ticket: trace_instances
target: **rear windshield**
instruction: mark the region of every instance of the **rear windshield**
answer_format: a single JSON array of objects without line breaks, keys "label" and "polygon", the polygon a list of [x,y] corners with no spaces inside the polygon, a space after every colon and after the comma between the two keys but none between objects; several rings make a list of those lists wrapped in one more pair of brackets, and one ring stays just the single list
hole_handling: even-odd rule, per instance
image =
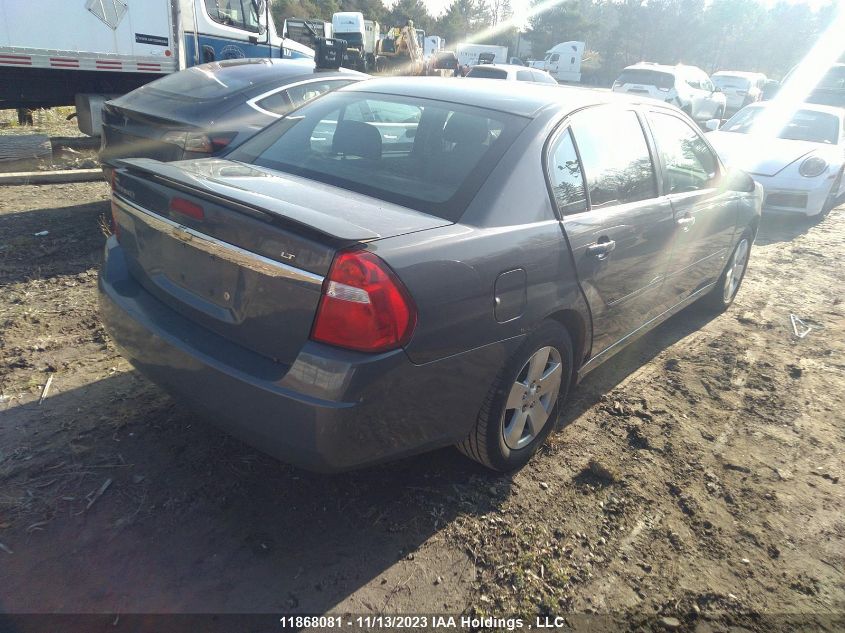
[{"label": "rear windshield", "polygon": [[625,69],[616,81],[621,84],[635,84],[653,86],[660,88],[667,89],[674,87],[675,79],[672,74],[646,69]]},{"label": "rear windshield", "polygon": [[830,69],[819,83],[818,88],[828,90],[845,90],[845,66],[837,66]]},{"label": "rear windshield", "polygon": [[[185,99],[206,100],[215,99],[248,88],[253,85],[286,76],[281,66],[274,66],[270,61],[256,59],[222,61],[195,66],[179,72],[173,73],[144,86],[142,90]],[[313,68],[313,60],[304,60],[300,62],[289,61],[288,64],[302,64],[302,74],[310,73]],[[284,67],[290,73],[289,66]]]},{"label": "rear windshield", "polygon": [[738,89],[748,89],[750,86],[750,79],[744,77],[731,75],[714,75],[711,79],[715,85],[723,89],[727,88]]},{"label": "rear windshield", "polygon": [[366,194],[454,221],[458,219],[512,141],[527,123],[527,119],[495,111],[438,101],[361,92],[334,92],[312,102],[269,127],[229,154],[227,158],[300,176]]},{"label": "rear windshield", "polygon": [[[783,139],[807,141],[834,144],[838,142],[840,120],[831,114],[809,110],[798,110],[779,135]],[[764,108],[746,108],[727,121],[720,131],[739,133],[749,133],[752,129],[754,124],[765,110]]]},{"label": "rear windshield", "polygon": [[467,73],[467,77],[480,78],[505,79],[507,78],[507,71],[489,67],[477,66],[470,69],[471,70]]}]

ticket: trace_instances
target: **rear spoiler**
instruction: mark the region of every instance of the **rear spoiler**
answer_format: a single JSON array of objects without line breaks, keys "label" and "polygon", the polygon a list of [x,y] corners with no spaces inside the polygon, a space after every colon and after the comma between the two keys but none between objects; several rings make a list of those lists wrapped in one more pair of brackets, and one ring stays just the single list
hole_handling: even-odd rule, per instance
[{"label": "rear spoiler", "polygon": [[[340,242],[363,242],[381,238],[380,234],[337,216],[244,189],[218,180],[211,173],[207,175],[151,159],[138,158],[114,160],[112,164],[117,170],[125,170],[134,175],[142,174],[166,185],[204,199],[247,212],[251,215],[259,215],[272,220],[280,219]],[[243,175],[266,176],[266,174],[247,165],[233,164],[225,160],[226,169],[232,172],[230,176]],[[204,162],[211,172],[217,163],[213,161]]]}]

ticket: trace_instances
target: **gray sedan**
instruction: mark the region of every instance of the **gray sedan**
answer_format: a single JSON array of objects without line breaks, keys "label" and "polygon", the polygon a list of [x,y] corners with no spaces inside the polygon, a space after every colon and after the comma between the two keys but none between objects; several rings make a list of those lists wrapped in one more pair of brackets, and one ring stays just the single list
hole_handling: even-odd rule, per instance
[{"label": "gray sedan", "polygon": [[311,469],[337,471],[454,444],[469,457],[501,472],[523,466],[551,432],[572,385],[637,337],[695,301],[717,312],[730,306],[741,283],[760,218],[761,190],[746,173],[727,172],[694,123],[677,108],[657,102],[589,90],[524,84],[517,99],[506,81],[396,78],[360,82],[324,96],[270,126],[224,157],[166,164],[146,159],[123,160],[113,181],[114,234],[108,239],[99,284],[103,321],[122,353],[141,371],[233,433],[277,457]]},{"label": "gray sedan", "polygon": [[363,79],[368,79],[368,75],[345,69],[333,70],[317,69],[313,60],[247,58],[208,63],[165,76],[106,103],[103,109],[103,128],[100,158],[106,165],[119,158],[144,157],[165,161],[213,156],[233,147],[295,108],[324,93]]}]

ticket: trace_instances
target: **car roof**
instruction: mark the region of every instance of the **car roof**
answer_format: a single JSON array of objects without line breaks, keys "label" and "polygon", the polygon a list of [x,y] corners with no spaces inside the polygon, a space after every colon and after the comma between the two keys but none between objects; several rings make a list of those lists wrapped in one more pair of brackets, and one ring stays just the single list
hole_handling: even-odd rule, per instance
[{"label": "car roof", "polygon": [[339,90],[345,92],[360,92],[377,93],[458,103],[475,107],[491,109],[523,117],[534,117],[546,108],[564,106],[570,111],[593,105],[609,103],[647,103],[651,105],[661,105],[650,99],[642,99],[621,93],[615,93],[608,90],[527,82],[521,84],[518,93],[514,92],[512,83],[496,79],[477,78],[469,82],[458,78],[416,77],[397,77],[393,78],[374,78],[364,82],[356,82]]},{"label": "car roof", "polygon": [[280,85],[294,79],[303,80],[310,78],[345,75],[354,78],[367,78],[366,74],[343,68],[336,70],[317,69],[314,60],[308,59],[247,58],[241,58],[208,63],[192,67],[211,75],[223,84],[236,79],[234,83],[243,85],[246,80],[248,84],[233,92],[248,92],[267,84]]},{"label": "car roof", "polygon": [[682,64],[678,64],[673,66],[649,62],[640,62],[626,67],[624,70],[653,70],[662,72],[673,73],[691,71],[700,72],[706,74],[703,70],[695,66],[691,66]]},{"label": "car roof", "polygon": [[710,76],[734,76],[746,78],[756,78],[761,76],[765,77],[764,73],[744,71],[720,70],[714,73]]},{"label": "car roof", "polygon": [[[797,106],[797,110],[806,110],[829,114],[841,119],[845,118],[845,109],[835,106],[831,106],[806,102],[803,102]],[[774,107],[771,102],[762,102],[748,105],[747,108],[762,109],[766,109]]]}]

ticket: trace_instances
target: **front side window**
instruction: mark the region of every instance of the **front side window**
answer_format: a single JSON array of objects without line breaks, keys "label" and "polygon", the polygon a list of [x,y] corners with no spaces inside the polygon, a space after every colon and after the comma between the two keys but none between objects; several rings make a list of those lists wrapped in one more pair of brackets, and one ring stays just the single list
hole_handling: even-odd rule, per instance
[{"label": "front side window", "polygon": [[338,91],[313,101],[259,133],[229,155],[230,159],[300,176],[355,191],[452,220],[458,219],[512,141],[527,123],[523,118],[475,107],[416,98]]},{"label": "front side window", "polygon": [[553,62],[558,62],[560,58],[559,54],[556,53],[552,55],[550,59],[550,62],[555,63]]},{"label": "front side window", "polygon": [[575,116],[571,127],[578,147],[587,183],[591,208],[597,208],[628,203],[656,197],[655,175],[648,147],[637,115],[632,111],[599,107],[590,109]]},{"label": "front side window", "polygon": [[557,141],[550,154],[548,168],[548,173],[551,184],[555,204],[562,216],[564,216],[585,211],[587,207],[584,182],[579,159],[572,140],[571,132],[567,129]]},{"label": "front side window", "polygon": [[204,0],[207,12],[211,19],[221,24],[255,33],[259,32],[260,24],[253,0]]},{"label": "front side window", "polygon": [[684,121],[672,115],[652,112],[648,114],[649,121],[663,168],[664,176],[664,192],[671,194],[702,190],[713,186],[717,173],[717,159],[699,134]]}]

